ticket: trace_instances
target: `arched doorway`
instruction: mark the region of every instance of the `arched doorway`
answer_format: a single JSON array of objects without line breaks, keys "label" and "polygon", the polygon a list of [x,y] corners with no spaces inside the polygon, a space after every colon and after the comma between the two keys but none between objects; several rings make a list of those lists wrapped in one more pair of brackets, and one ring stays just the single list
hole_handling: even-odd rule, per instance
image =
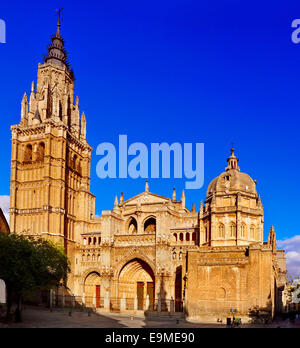
[{"label": "arched doorway", "polygon": [[175,311],[177,312],[181,312],[182,310],[182,266],[180,266],[176,268],[175,285]]},{"label": "arched doorway", "polygon": [[[86,278],[84,284],[85,302],[87,307],[91,307],[95,305],[98,309],[100,307],[101,287],[101,280],[100,275],[96,272],[91,272]],[[96,303],[93,302],[96,301]]]},{"label": "arched doorway", "polygon": [[134,300],[136,296],[138,300],[138,309],[142,311],[145,307],[145,301],[148,294],[149,300],[150,308],[153,308],[154,303],[155,285],[155,277],[153,271],[149,265],[144,261],[137,258],[130,261],[124,265],[120,272],[118,281],[119,295],[121,297],[125,296],[128,299]]}]

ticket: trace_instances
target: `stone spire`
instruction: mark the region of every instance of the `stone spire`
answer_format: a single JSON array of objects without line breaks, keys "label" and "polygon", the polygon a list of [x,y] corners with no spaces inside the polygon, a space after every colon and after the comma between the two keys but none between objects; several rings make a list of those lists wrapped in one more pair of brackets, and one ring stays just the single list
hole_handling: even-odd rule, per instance
[{"label": "stone spire", "polygon": [[82,140],[85,140],[86,138],[86,123],[87,125],[85,114],[83,111],[81,118],[80,131],[80,136]]},{"label": "stone spire", "polygon": [[28,101],[27,94],[25,93],[22,100],[21,105],[21,117],[22,121],[23,121],[27,120],[28,116]]},{"label": "stone spire", "polygon": [[200,216],[202,219],[204,209],[203,208],[203,202],[201,199],[200,206]]},{"label": "stone spire", "polygon": [[120,208],[119,207],[118,198],[116,194],[114,203],[114,207],[113,211],[115,212],[119,212]]},{"label": "stone spire", "polygon": [[[58,17],[57,28],[56,37],[61,38],[60,29],[61,25],[60,20],[60,12],[59,12]],[[58,10],[60,11],[62,10]]]},{"label": "stone spire", "polygon": [[123,204],[124,200],[123,192],[121,192],[120,200],[120,204]]},{"label": "stone spire", "polygon": [[181,200],[182,208],[185,208],[185,192],[186,191],[182,190]]},{"label": "stone spire", "polygon": [[191,212],[196,212],[196,210],[195,203],[193,203]]},{"label": "stone spire", "polygon": [[146,181],[145,188],[145,192],[149,192],[149,184],[147,179]]},{"label": "stone spire", "polygon": [[115,196],[114,207],[116,208],[118,205],[118,199],[117,195]]},{"label": "stone spire", "polygon": [[234,169],[240,171],[240,169],[237,164],[239,160],[235,155],[234,153],[235,149],[233,148],[231,148],[231,156],[227,159],[228,165],[226,169],[226,171]]},{"label": "stone spire", "polygon": [[32,81],[31,86],[31,95],[34,95],[35,91],[35,85],[34,81]]},{"label": "stone spire", "polygon": [[31,91],[29,101],[29,112],[33,115],[35,111],[35,85],[34,80],[31,84]]},{"label": "stone spire", "polygon": [[176,189],[174,186],[173,190],[172,199],[175,200],[176,200]]},{"label": "stone spire", "polygon": [[272,251],[275,252],[277,248],[276,243],[276,235],[275,230],[273,225],[272,225],[269,232],[268,241],[268,245],[272,247]]},{"label": "stone spire", "polygon": [[71,71],[69,62],[68,61],[67,56],[67,52],[64,47],[65,43],[61,36],[61,31],[60,12],[58,18],[56,34],[51,37],[51,42],[48,46],[48,50],[47,54],[44,58],[44,62],[46,63],[50,63],[63,67],[65,66],[69,71]]}]

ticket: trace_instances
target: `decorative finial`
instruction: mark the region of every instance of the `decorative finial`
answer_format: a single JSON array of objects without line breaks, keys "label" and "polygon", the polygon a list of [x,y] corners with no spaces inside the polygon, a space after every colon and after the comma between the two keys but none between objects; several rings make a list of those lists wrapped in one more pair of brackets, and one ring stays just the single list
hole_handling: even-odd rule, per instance
[{"label": "decorative finial", "polygon": [[204,215],[203,214],[203,202],[201,199],[200,206],[200,216]]},{"label": "decorative finial", "polygon": [[123,194],[123,192],[121,192],[120,200],[120,204],[123,204],[124,199]]},{"label": "decorative finial", "polygon": [[194,204],[193,202],[192,209],[191,211],[193,212],[196,212],[195,202]]},{"label": "decorative finial", "polygon": [[185,192],[186,191],[182,190],[181,201],[182,207],[185,208]]},{"label": "decorative finial", "polygon": [[[240,169],[238,165],[237,164],[239,160],[238,159],[235,155],[234,152],[235,150],[233,146],[231,149],[231,156],[227,159],[228,165],[226,169],[226,171],[233,169],[235,169],[239,171]],[[232,145],[234,144],[233,142]]]},{"label": "decorative finial", "polygon": [[268,243],[272,248],[273,251],[276,251],[276,235],[274,226],[272,225],[270,229],[268,239]]},{"label": "decorative finial", "polygon": [[149,192],[149,187],[148,180],[146,180],[145,191],[145,192]]},{"label": "decorative finial", "polygon": [[235,145],[232,141],[231,146],[231,156],[234,155],[234,145]]},{"label": "decorative finial", "polygon": [[176,200],[176,189],[174,186],[173,191],[172,199],[175,200]]},{"label": "decorative finial", "polygon": [[80,134],[82,139],[86,139],[86,120],[85,113],[83,112],[81,117],[81,121]]}]

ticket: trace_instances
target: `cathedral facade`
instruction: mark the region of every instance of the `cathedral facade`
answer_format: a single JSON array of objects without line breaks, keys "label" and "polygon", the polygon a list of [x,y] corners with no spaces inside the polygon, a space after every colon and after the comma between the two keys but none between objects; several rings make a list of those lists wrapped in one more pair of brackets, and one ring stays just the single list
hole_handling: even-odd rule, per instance
[{"label": "cathedral facade", "polygon": [[186,208],[184,190],[178,200],[175,188],[170,197],[164,197],[150,192],[147,181],[144,192],[132,198],[116,197],[113,210],[103,211],[101,217],[95,217],[95,197],[90,191],[91,148],[86,139],[86,116],[79,111],[79,98],[74,95],[74,75],[69,64],[61,35],[59,22],[43,64],[38,64],[37,83],[32,83],[30,96],[24,95],[21,105],[21,122],[11,127],[12,137],[10,222],[11,233],[42,237],[63,244],[71,263],[71,273],[67,284],[71,293],[100,308],[102,298],[111,301],[123,300],[136,302],[135,309],[145,309],[145,300],[153,310],[158,300],[174,301],[176,310],[180,311],[184,308],[191,317],[196,317],[204,313],[227,313],[233,307],[245,315],[251,306],[264,307],[270,305],[273,312],[279,307],[280,293],[285,282],[285,251],[277,250],[275,232],[272,226],[267,243],[263,241],[264,216],[262,202],[256,191],[256,183],[246,174],[241,172],[233,148],[224,172],[211,182],[208,187],[206,201],[200,204],[199,212],[193,205],[192,211]]}]

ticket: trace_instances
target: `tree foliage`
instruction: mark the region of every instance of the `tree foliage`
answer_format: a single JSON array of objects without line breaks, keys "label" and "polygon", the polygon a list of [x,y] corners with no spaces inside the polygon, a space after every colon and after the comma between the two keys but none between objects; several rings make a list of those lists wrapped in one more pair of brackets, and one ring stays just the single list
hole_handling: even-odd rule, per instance
[{"label": "tree foliage", "polygon": [[28,238],[21,235],[0,233],[0,279],[4,280],[7,288],[8,306],[14,296],[20,297],[36,290],[50,289],[66,281],[70,268],[68,259],[64,252],[63,247],[43,239]]}]

